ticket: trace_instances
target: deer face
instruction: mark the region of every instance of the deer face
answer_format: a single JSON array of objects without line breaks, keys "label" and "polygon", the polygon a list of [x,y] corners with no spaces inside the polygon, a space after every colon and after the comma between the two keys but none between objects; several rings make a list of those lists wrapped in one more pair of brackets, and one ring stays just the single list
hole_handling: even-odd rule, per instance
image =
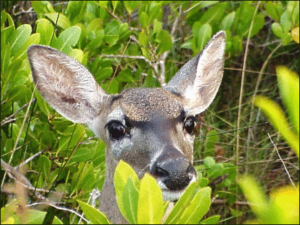
[{"label": "deer face", "polygon": [[[194,137],[193,132],[195,124],[195,115],[204,111],[214,99],[222,79],[225,44],[225,32],[218,32],[207,45],[204,50],[186,64],[180,70],[164,88],[138,88],[126,90],[117,95],[108,95],[98,84],[85,67],[70,57],[56,50],[43,46],[31,46],[28,51],[30,63],[35,84],[40,93],[51,106],[68,119],[77,123],[86,123],[107,145],[106,168],[114,168],[120,159],[129,163],[141,178],[147,172],[154,176],[162,190],[164,199],[171,201],[176,201],[190,183],[196,180],[196,172],[192,165]],[[106,177],[105,183],[112,183],[112,175]]]}]

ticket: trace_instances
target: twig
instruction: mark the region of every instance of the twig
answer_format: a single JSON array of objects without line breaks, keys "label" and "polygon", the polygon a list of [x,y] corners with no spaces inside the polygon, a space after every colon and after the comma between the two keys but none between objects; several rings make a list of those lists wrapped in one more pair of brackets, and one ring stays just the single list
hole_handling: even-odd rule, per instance
[{"label": "twig", "polygon": [[49,149],[47,148],[45,149],[44,149],[37,153],[33,155],[27,159],[19,165],[15,167],[17,169],[23,166],[34,159],[35,158],[47,150]]},{"label": "twig", "polygon": [[[240,126],[241,116],[241,109],[243,93],[244,84],[245,76],[246,63],[248,54],[248,48],[250,40],[250,36],[252,29],[254,21],[254,18],[257,12],[260,2],[261,1],[259,1],[256,6],[251,22],[248,32],[247,42],[246,44],[245,53],[243,61],[243,69],[242,73],[241,84],[239,100],[238,116],[237,123],[237,130],[239,130]],[[240,132],[239,131],[237,131],[236,150],[236,166],[239,162],[239,150],[240,140],[239,136]],[[236,196],[238,196],[238,188],[236,188]],[[236,209],[238,212],[238,205],[236,205]],[[236,221],[238,224],[238,218],[237,216]],[[237,168],[237,173],[238,171],[238,166]]]},{"label": "twig", "polygon": [[279,158],[282,163],[287,174],[289,179],[294,187],[295,189],[296,187],[293,181],[292,180],[290,175],[286,167],[284,162],[281,157],[278,150],[271,137],[269,134],[268,132],[268,135],[271,142],[274,146],[274,147]]},{"label": "twig", "polygon": [[38,205],[48,205],[53,207],[59,210],[70,212],[76,215],[81,218],[86,222],[89,223],[90,221],[85,218],[75,211],[71,209],[65,207],[59,206],[56,205],[51,203],[45,202],[38,202],[36,203],[35,203],[27,205],[27,207],[32,207]]},{"label": "twig", "polygon": [[36,100],[36,98],[33,99],[28,103],[24,105],[14,113],[7,117],[2,121],[1,122],[1,127],[6,124],[12,121],[15,121],[11,119],[13,118],[13,117],[26,107],[31,104],[35,102]]},{"label": "twig", "polygon": [[[10,156],[8,164],[10,164],[14,155],[17,146],[22,132],[27,118],[29,113],[30,106],[33,102],[34,91],[32,92],[31,99],[31,100],[28,105],[24,118],[23,122],[21,126],[16,140],[13,149],[11,156]],[[6,177],[6,173],[5,171],[1,185],[2,188]]]},{"label": "twig", "polygon": [[[7,163],[2,159],[1,160],[1,165],[5,171],[9,174],[10,177],[15,180],[15,182],[19,183],[26,188],[33,191],[37,197],[38,198],[48,202],[52,202],[55,203],[53,201],[46,198],[39,193],[38,192],[38,191],[43,192],[51,192],[43,189],[39,189],[35,188],[27,178],[13,167]],[[57,193],[61,195],[60,193],[56,192]]]},{"label": "twig", "polygon": [[[251,103],[250,113],[249,124],[252,124],[254,113],[254,109],[253,111],[254,105],[254,100],[257,94],[259,86],[261,82],[263,73],[269,61],[275,52],[281,47],[281,42],[268,56],[266,60],[265,60],[261,69],[258,76],[255,88],[252,99],[252,105]],[[247,141],[246,156],[247,161],[248,159],[248,153],[249,155],[248,149],[250,140],[250,136],[252,129],[253,128],[249,128],[248,131]],[[246,174],[248,170],[248,169],[247,165],[246,168]]]}]

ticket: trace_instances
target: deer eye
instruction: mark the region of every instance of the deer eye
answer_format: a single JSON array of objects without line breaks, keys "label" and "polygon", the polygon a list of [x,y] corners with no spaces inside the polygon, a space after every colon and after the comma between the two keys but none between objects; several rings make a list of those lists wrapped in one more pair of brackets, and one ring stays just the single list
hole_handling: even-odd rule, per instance
[{"label": "deer eye", "polygon": [[190,134],[192,134],[193,131],[195,126],[195,117],[191,116],[187,118],[184,122],[184,129]]},{"label": "deer eye", "polygon": [[126,135],[126,128],[119,122],[113,121],[109,123],[106,126],[108,129],[111,141],[112,140],[118,140],[122,138]]}]

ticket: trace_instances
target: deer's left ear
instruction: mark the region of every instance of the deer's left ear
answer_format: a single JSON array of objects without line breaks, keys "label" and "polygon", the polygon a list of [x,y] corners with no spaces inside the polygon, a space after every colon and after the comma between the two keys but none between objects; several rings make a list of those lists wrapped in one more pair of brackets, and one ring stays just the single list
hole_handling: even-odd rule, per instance
[{"label": "deer's left ear", "polygon": [[223,75],[223,67],[225,47],[226,39],[224,31],[221,31],[215,35],[200,53],[182,67],[175,75],[171,80],[164,88],[176,94],[181,96],[186,102],[185,107],[187,111],[191,114],[198,114],[204,111],[211,103],[215,97],[221,83]]}]

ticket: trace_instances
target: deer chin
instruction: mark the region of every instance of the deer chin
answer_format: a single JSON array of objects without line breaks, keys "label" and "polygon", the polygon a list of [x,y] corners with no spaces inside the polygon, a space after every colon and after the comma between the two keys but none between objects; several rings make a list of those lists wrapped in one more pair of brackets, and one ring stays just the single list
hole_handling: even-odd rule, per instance
[{"label": "deer chin", "polygon": [[159,180],[157,180],[158,184],[162,191],[163,199],[165,201],[175,202],[179,200],[179,199],[185,191],[188,186],[192,183],[196,181],[196,177],[193,177],[189,184],[186,188],[179,190],[169,190],[163,182]]}]

